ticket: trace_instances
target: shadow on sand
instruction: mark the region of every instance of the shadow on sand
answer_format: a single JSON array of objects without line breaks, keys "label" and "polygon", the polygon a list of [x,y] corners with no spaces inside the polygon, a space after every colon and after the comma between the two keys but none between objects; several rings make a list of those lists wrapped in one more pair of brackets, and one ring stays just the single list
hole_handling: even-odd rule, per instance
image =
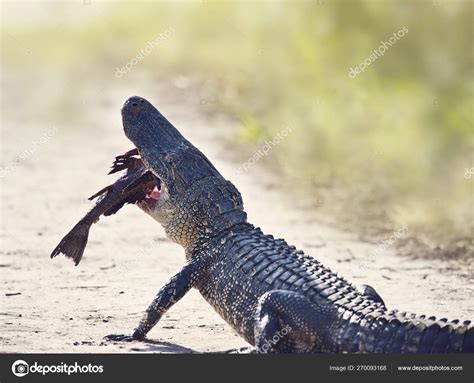
[{"label": "shadow on sand", "polygon": [[199,353],[192,349],[180,346],[172,343],[154,340],[147,339],[136,343],[138,344],[130,349],[131,352],[146,352],[169,353],[177,353],[184,354]]}]

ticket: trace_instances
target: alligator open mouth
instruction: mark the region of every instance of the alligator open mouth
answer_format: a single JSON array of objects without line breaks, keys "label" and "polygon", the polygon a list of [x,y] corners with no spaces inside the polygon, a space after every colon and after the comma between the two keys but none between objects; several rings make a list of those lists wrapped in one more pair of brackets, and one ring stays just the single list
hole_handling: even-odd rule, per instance
[{"label": "alligator open mouth", "polygon": [[161,188],[159,188],[156,184],[153,189],[149,192],[146,195],[145,199],[159,200],[159,199],[161,195]]},{"label": "alligator open mouth", "polygon": [[132,202],[136,204],[141,208],[145,210],[153,210],[159,200],[165,196],[168,196],[168,192],[166,186],[162,180],[154,175],[146,166],[142,160],[137,149],[135,148],[122,155],[116,157],[109,174],[124,170],[128,172],[138,171],[139,172],[143,172],[143,175],[136,181],[143,186],[141,195]]},{"label": "alligator open mouth", "polygon": [[146,194],[144,198],[136,202],[136,205],[146,212],[153,212],[155,209],[157,204],[164,196],[168,196],[167,190],[163,182],[157,178],[158,182],[154,186],[146,190]]}]

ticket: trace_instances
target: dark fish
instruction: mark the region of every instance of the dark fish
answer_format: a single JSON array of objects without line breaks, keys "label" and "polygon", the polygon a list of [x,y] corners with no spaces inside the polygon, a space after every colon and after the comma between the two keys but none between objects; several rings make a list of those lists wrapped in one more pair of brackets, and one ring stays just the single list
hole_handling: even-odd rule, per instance
[{"label": "dark fish", "polygon": [[155,190],[155,188],[160,188],[160,180],[147,170],[141,159],[136,157],[138,153],[137,149],[133,149],[121,156],[117,156],[109,173],[110,174],[123,170],[127,170],[125,174],[114,183],[102,189],[90,197],[89,201],[99,197],[95,205],[73,228],[61,241],[51,254],[51,258],[61,253],[72,259],[77,267],[81,259],[88,240],[89,231],[92,224],[96,223],[99,219],[101,215],[108,216],[114,214],[127,203],[134,204],[143,200]]}]

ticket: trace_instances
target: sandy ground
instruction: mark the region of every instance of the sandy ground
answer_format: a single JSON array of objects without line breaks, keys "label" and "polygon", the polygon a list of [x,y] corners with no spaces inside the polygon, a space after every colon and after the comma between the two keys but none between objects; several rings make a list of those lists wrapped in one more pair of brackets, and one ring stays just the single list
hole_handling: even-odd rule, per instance
[{"label": "sandy ground", "polygon": [[[49,254],[63,236],[89,208],[87,197],[113,179],[105,175],[114,156],[131,148],[121,129],[119,107],[129,92],[116,92],[95,109],[96,125],[79,132],[62,127],[29,157],[1,179],[2,207],[0,275],[3,289],[0,302],[2,323],[1,352],[199,352],[222,351],[247,345],[213,310],[196,291],[192,291],[173,307],[149,334],[150,341],[121,344],[103,342],[102,337],[111,333],[130,333],[158,290],[185,263],[182,249],[168,240],[160,226],[134,206],[127,206],[115,216],[103,219],[92,228],[84,259],[77,268],[62,256],[50,261]],[[276,182],[261,164],[257,163],[246,173],[235,178],[234,171],[239,165],[222,142],[226,121],[220,118],[205,118],[196,100],[185,99],[186,92],[180,91],[172,99],[165,90],[140,94],[150,99],[197,146],[204,152],[224,175],[235,183],[243,195],[250,221],[267,232],[286,239],[356,284],[370,284],[384,297],[387,306],[404,310],[455,318],[474,319],[473,267],[469,262],[456,260],[420,259],[397,255],[393,247],[375,259],[369,254],[377,244],[360,241],[358,236],[322,224],[302,200],[296,201],[292,193],[292,186]],[[3,134],[2,164],[11,160],[35,140],[41,130],[18,126],[15,134]]]}]

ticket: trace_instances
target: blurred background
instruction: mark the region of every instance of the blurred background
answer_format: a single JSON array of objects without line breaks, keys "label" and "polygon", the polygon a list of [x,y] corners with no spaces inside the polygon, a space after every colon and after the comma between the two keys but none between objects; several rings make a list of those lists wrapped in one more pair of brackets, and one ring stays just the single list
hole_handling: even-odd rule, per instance
[{"label": "blurred background", "polygon": [[246,345],[195,291],[191,291],[157,326],[150,335],[155,343],[103,344],[105,334],[127,332],[134,327],[159,287],[183,265],[182,249],[166,238],[163,229],[137,208],[128,205],[115,216],[101,220],[92,228],[82,263],[77,267],[63,257],[48,260],[53,248],[91,206],[86,198],[116,178],[105,174],[114,157],[132,148],[122,131],[120,108],[125,99],[135,94],[147,98],[241,190],[251,223],[293,244],[358,285],[369,282],[383,297],[388,307],[455,318],[472,318],[474,267],[473,1],[446,0],[242,1],[16,1],[0,3],[0,87],[0,277],[3,288],[0,298],[1,352],[173,352],[218,351]]},{"label": "blurred background", "polygon": [[[125,2],[84,0],[67,2],[1,2],[1,171],[7,176],[15,163],[26,162],[32,171],[47,172],[36,164],[33,154],[21,161],[16,158],[34,139],[38,140],[51,129],[58,129],[73,147],[76,137],[86,136],[107,142],[107,137],[99,132],[111,121],[98,121],[96,110],[109,108],[119,136],[119,105],[127,96],[144,93],[153,99],[153,89],[160,89],[160,95],[186,107],[190,103],[204,116],[223,116],[229,123],[217,126],[227,134],[221,144],[239,164],[289,126],[291,133],[258,162],[274,174],[275,184],[298,201],[302,197],[314,202],[307,207],[320,212],[321,218],[369,235],[407,225],[412,236],[440,246],[472,246],[474,229],[473,37],[473,1],[444,0],[394,1],[231,1]],[[368,60],[375,49],[405,27],[408,31],[379,57]],[[361,62],[370,62],[358,76],[349,75]]]}]

